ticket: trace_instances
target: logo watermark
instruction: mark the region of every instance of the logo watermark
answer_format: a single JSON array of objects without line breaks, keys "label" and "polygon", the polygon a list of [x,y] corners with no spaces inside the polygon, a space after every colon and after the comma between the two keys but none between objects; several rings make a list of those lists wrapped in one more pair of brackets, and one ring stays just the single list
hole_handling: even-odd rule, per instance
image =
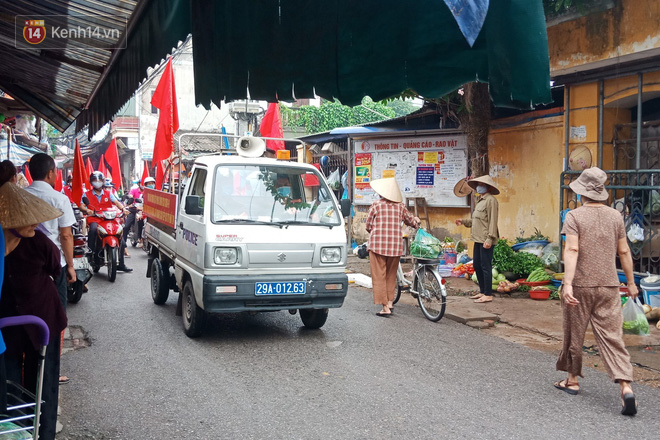
[{"label": "logo watermark", "polygon": [[63,49],[73,47],[87,47],[103,49],[121,49],[126,48],[126,37],[127,17],[122,16],[95,14],[88,15],[53,15],[31,16],[15,16],[15,48],[20,49]]}]

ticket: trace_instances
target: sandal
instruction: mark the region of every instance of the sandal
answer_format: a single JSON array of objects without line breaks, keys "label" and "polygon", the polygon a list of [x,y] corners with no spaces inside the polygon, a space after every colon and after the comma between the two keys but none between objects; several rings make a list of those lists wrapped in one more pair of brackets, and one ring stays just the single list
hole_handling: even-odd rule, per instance
[{"label": "sandal", "polygon": [[484,296],[484,294],[483,293],[480,293],[470,296],[470,299],[478,299]]},{"label": "sandal", "polygon": [[70,382],[70,378],[66,376],[60,376],[59,379],[59,383],[60,385],[69,383]]},{"label": "sandal", "polygon": [[[580,390],[579,383],[575,382],[574,383],[568,382],[568,379],[565,380],[557,382],[554,383],[555,388],[556,388],[565,392],[571,395],[576,395],[578,394]],[[573,389],[568,387],[578,387],[578,389]],[[563,386],[562,384],[563,381]]]},{"label": "sandal", "polygon": [[622,407],[621,414],[631,416],[635,415],[637,412],[637,404],[634,393],[627,393],[622,396]]},{"label": "sandal", "polygon": [[492,302],[493,300],[492,296],[484,295],[481,297],[473,301],[475,303],[483,303]]}]

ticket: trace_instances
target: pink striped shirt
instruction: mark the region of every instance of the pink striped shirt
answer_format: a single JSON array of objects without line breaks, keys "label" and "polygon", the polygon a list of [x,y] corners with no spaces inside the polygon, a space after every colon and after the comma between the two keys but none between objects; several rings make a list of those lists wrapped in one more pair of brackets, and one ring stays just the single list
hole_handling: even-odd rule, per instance
[{"label": "pink striped shirt", "polygon": [[386,199],[382,198],[370,205],[366,225],[366,229],[370,234],[368,246],[369,250],[375,253],[385,256],[400,256],[404,253],[402,237],[401,222],[413,227],[417,226],[414,217],[406,208],[402,203],[396,203]]}]

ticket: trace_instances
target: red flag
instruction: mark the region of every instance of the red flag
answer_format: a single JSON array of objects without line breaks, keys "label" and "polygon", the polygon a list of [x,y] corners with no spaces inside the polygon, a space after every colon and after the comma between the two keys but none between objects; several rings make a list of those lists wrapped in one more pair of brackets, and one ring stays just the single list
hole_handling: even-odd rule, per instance
[{"label": "red flag", "polygon": [[61,169],[57,169],[57,175],[54,189],[59,192],[61,192],[63,188],[62,177],[62,173]]},{"label": "red flag", "polygon": [[[261,136],[266,137],[283,138],[283,129],[280,110],[279,103],[275,102],[276,103],[270,103],[266,112],[261,122],[260,129]],[[285,149],[284,141],[267,140],[266,142],[267,148],[276,151]]]},{"label": "red flag", "polygon": [[94,169],[91,162],[91,160],[88,156],[86,163],[86,167],[87,177],[89,178],[94,171]]},{"label": "red flag", "polygon": [[144,182],[147,177],[150,177],[148,164],[147,161],[144,161],[144,166],[142,175],[141,180],[141,185],[144,186]]},{"label": "red flag", "polygon": [[83,184],[86,180],[84,176],[85,174],[85,169],[80,147],[78,140],[76,139],[74,155],[74,160],[72,174],[72,198],[75,204],[79,205],[82,198],[83,192]]},{"label": "red flag", "polygon": [[117,188],[118,187],[122,186],[122,178],[120,168],[117,146],[115,138],[114,140],[113,138],[110,144],[106,151],[105,156],[107,163],[110,168],[111,173],[113,182]]},{"label": "red flag", "polygon": [[155,188],[157,189],[161,189],[162,187],[162,183],[164,179],[164,171],[163,166],[161,161],[156,162],[156,174],[155,181],[156,179]]},{"label": "red flag", "polygon": [[108,173],[108,169],[107,169],[104,157],[104,155],[101,155],[98,170],[99,171],[103,174],[105,178],[110,177]]},{"label": "red flag", "polygon": [[29,171],[29,164],[30,163],[26,162],[25,163],[23,166],[23,172],[26,179],[30,185],[32,184],[33,180]]},{"label": "red flag", "polygon": [[160,110],[152,160],[157,164],[161,174],[157,172],[156,183],[156,187],[160,188],[162,184],[162,176],[159,181],[158,176],[163,174],[162,165],[161,161],[168,159],[174,151],[174,135],[179,127],[179,123],[175,85],[172,68],[172,60],[170,56],[150,103]]}]

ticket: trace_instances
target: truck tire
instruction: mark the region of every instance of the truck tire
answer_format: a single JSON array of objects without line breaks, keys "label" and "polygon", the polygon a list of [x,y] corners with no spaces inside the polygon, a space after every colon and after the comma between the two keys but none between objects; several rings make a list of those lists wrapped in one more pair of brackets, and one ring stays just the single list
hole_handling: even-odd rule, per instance
[{"label": "truck tire", "polygon": [[84,285],[82,281],[78,280],[68,286],[67,293],[67,299],[68,303],[75,304],[79,302],[81,298],[83,293],[83,289]]},{"label": "truck tire", "polygon": [[169,266],[166,264],[162,264],[158,257],[152,260],[151,269],[151,293],[154,304],[161,305],[167,301],[169,294]]},{"label": "truck tire", "polygon": [[201,336],[205,321],[206,314],[196,303],[194,292],[191,280],[186,280],[182,293],[183,297],[182,312],[183,325],[185,334],[191,338]]},{"label": "truck tire", "polygon": [[299,311],[301,319],[305,327],[309,329],[318,329],[322,327],[325,323],[327,319],[328,315],[328,309],[300,309]]}]

